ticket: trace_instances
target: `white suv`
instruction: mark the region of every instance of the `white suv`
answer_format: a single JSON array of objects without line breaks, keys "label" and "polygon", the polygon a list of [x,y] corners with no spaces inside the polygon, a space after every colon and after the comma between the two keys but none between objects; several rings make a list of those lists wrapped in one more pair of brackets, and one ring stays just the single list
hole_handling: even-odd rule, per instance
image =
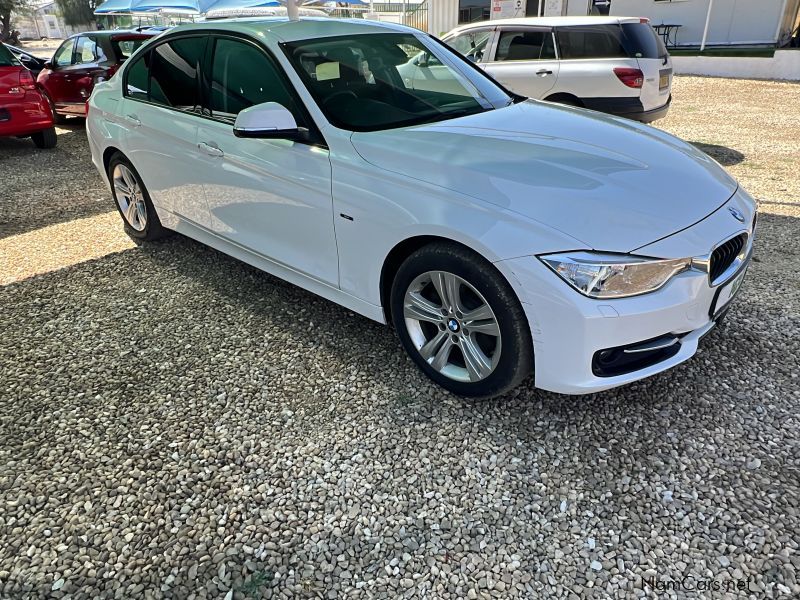
[{"label": "white suv", "polygon": [[524,96],[588,108],[647,122],[665,117],[671,103],[672,62],[664,44],[646,19],[622,17],[554,17],[495,20],[464,25],[448,33],[443,41],[472,60],[509,89]]}]

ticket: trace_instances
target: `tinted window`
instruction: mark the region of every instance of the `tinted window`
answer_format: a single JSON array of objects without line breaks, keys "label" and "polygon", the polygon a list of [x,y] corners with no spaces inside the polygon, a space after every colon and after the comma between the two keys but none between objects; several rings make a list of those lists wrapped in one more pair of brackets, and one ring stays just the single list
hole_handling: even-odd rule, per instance
[{"label": "tinted window", "polygon": [[505,31],[500,34],[496,56],[496,61],[555,59],[555,54],[552,34],[548,32],[524,31]]},{"label": "tinted window", "polygon": [[291,95],[280,73],[269,58],[259,49],[251,44],[227,39],[217,39],[212,62],[211,85],[211,106],[212,116],[232,121],[240,111],[254,105],[269,102],[277,102],[292,112],[299,123],[301,120]]},{"label": "tinted window", "polygon": [[132,40],[111,40],[111,46],[118,61],[122,62],[128,58],[147,40],[145,39],[136,39]]},{"label": "tinted window", "polygon": [[630,56],[649,59],[663,58],[667,55],[667,51],[662,40],[648,23],[623,23],[621,27],[624,33],[624,38],[623,42],[628,50]]},{"label": "tinted window", "polygon": [[66,66],[71,64],[72,60],[72,52],[74,45],[74,39],[70,39],[65,42],[56,52],[53,59],[54,63],[59,66]]},{"label": "tinted window", "polygon": [[15,66],[19,65],[16,58],[12,54],[1,42],[0,45],[0,66]]},{"label": "tinted window", "polygon": [[148,95],[148,64],[149,53],[145,53],[129,66],[126,73],[127,80],[126,87],[126,95],[132,98],[146,100]]},{"label": "tinted window", "polygon": [[557,34],[562,59],[605,58],[617,58],[622,57],[627,58],[628,54],[622,43],[622,29],[617,25],[594,25],[590,26],[559,28]]},{"label": "tinted window", "polygon": [[157,45],[150,53],[150,80],[149,97],[150,101],[177,109],[189,111],[198,111],[201,103],[199,83],[200,61],[205,49],[207,37],[200,36],[180,39]]},{"label": "tinted window", "polygon": [[96,49],[97,45],[94,39],[83,36],[77,38],[75,53],[75,59],[72,64],[79,64],[95,62],[97,55]]},{"label": "tinted window", "polygon": [[453,49],[475,62],[481,62],[486,46],[491,34],[491,30],[483,30],[475,32],[465,32],[453,38],[448,39],[446,43]]}]

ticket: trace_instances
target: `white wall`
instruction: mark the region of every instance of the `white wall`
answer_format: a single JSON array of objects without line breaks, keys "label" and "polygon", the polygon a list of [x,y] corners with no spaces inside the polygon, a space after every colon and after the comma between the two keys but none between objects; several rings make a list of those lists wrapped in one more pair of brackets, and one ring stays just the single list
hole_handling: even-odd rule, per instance
[{"label": "white wall", "polygon": [[674,73],[685,74],[754,79],[770,79],[800,80],[800,51],[794,50],[778,50],[773,58],[749,57],[682,56],[672,56]]},{"label": "white wall", "polygon": [[[783,17],[782,11],[785,0],[714,0],[707,44],[774,43],[778,25]],[[652,0],[611,0],[611,14],[619,16],[640,16],[649,17],[654,25],[664,23],[681,24],[677,40],[679,45],[699,45],[702,39],[709,0],[685,0],[669,2],[656,2]]]},{"label": "white wall", "polygon": [[458,25],[459,4],[458,0],[428,0],[428,32],[434,35],[438,36],[449,31]]}]

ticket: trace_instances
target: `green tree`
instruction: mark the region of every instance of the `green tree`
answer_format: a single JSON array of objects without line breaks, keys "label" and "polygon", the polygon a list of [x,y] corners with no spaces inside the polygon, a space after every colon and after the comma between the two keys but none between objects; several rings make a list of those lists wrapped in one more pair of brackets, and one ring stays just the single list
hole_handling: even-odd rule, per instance
[{"label": "green tree", "polygon": [[0,41],[4,41],[8,40],[13,30],[13,26],[11,18],[12,11],[17,12],[24,11],[27,7],[29,0],[0,0]]},{"label": "green tree", "polygon": [[[93,12],[104,0],[56,0],[56,4],[67,25],[82,25],[93,22],[95,20]],[[1,3],[6,0],[0,0]]]}]

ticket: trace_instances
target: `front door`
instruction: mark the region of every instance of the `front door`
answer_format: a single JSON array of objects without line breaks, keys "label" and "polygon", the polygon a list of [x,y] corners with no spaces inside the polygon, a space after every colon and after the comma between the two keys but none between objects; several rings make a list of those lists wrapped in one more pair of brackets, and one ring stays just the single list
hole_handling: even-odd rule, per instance
[{"label": "front door", "polygon": [[203,119],[199,126],[198,145],[205,154],[198,170],[202,174],[209,210],[209,219],[206,225],[219,235],[267,258],[329,284],[338,286],[338,257],[334,235],[331,184],[331,167],[328,150],[318,145],[282,140],[236,138],[233,133],[233,124],[238,113],[245,108],[267,102],[277,102],[292,111],[299,125],[314,128],[280,67],[258,45],[239,39],[219,37],[215,42],[210,68],[209,119]]},{"label": "front door", "polygon": [[535,28],[504,28],[499,31],[497,43],[486,67],[487,72],[509,89],[524,96],[543,100],[554,87],[559,75],[559,63],[556,57],[554,38],[551,30]]}]

